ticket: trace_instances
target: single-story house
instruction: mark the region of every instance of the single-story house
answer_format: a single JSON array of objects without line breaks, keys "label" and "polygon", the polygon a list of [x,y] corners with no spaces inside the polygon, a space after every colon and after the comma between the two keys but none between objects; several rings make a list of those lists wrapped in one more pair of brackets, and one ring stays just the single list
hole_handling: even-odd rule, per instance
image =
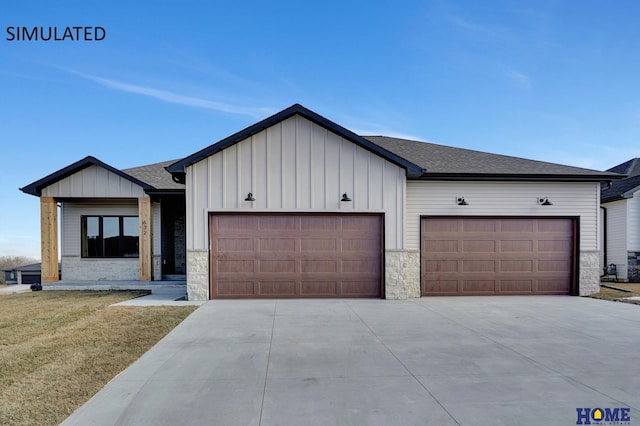
[{"label": "single-story house", "polygon": [[57,271],[44,265],[57,259],[58,204],[60,208],[62,269],[66,280],[158,280],[164,276],[186,273],[188,295],[192,301],[220,298],[382,297],[396,299],[436,295],[588,294],[598,292],[600,274],[599,209],[600,183],[622,178],[617,174],[383,136],[363,137],[297,104],[180,160],[121,170],[89,156],[21,189],[41,199],[43,281],[57,281]]},{"label": "single-story house", "polygon": [[607,171],[627,175],[623,179],[601,184],[601,210],[603,227],[602,232],[603,237],[602,246],[601,265],[603,272],[605,267],[611,264],[616,265],[618,279],[622,281],[640,282],[640,158],[635,158],[618,165]]},{"label": "single-story house", "polygon": [[[5,277],[5,284],[26,284],[41,283],[41,263],[30,264],[3,270]],[[58,275],[61,276],[61,272],[60,265],[58,265]]]}]

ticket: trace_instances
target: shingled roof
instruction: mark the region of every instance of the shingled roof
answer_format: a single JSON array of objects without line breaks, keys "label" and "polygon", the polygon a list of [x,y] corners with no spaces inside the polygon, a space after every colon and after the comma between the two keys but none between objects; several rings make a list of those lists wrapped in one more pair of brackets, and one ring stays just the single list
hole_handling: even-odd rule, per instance
[{"label": "shingled roof", "polygon": [[623,177],[613,172],[605,172],[558,164],[520,158],[424,142],[381,136],[364,136],[370,141],[404,158],[410,159],[416,164],[426,170],[420,179],[446,180],[466,180],[470,179],[499,180],[509,179],[526,180],[595,181],[617,179]]},{"label": "shingled roof", "polygon": [[631,198],[636,190],[640,190],[640,158],[635,158],[611,168],[607,171],[627,175],[627,177],[618,181],[613,182],[611,185],[603,185],[601,191],[601,202],[603,203],[621,200],[625,198]]},{"label": "shingled roof", "polygon": [[123,169],[122,171],[152,186],[157,190],[184,190],[185,188],[184,184],[176,183],[172,178],[171,174],[165,168],[179,160],[171,160],[127,169]]}]

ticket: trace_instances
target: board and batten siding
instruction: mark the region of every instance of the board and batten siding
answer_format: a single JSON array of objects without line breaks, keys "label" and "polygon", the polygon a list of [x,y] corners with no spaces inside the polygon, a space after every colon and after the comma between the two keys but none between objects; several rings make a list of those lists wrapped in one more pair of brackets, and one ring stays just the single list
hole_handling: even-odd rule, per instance
[{"label": "board and batten siding", "polygon": [[61,247],[62,256],[70,256],[81,257],[81,216],[138,216],[138,203],[137,199],[128,200],[108,201],[104,200],[93,202],[66,202],[62,203],[62,217],[61,222],[62,226]]},{"label": "board and batten siding", "polygon": [[[404,217],[406,173],[404,169],[299,116],[293,116],[186,168],[187,246],[189,250],[203,250],[208,248],[208,213],[224,211],[279,212],[340,212],[368,212],[385,213],[385,240],[387,249],[404,249]],[[353,202],[340,202],[341,195],[346,192]],[[254,195],[255,202],[244,201],[250,191]]]},{"label": "board and batten siding", "polygon": [[[420,215],[453,216],[529,216],[533,217],[556,216],[580,217],[580,249],[591,251],[599,250],[599,240],[597,231],[599,227],[599,194],[600,188],[598,183],[486,182],[412,181],[407,181],[407,221],[406,228],[407,250],[420,250]],[[553,206],[540,206],[536,201],[538,197],[548,197]],[[458,206],[455,199],[459,196],[464,197],[468,205]]]},{"label": "board and batten siding", "polygon": [[42,196],[56,197],[61,198],[122,198],[141,197],[145,196],[143,188],[128,180],[96,165],[92,165],[52,184],[42,189]]},{"label": "board and batten siding", "polygon": [[618,279],[627,279],[628,250],[627,246],[628,212],[627,208],[629,200],[627,199],[605,204],[607,211],[607,263],[617,265]]}]

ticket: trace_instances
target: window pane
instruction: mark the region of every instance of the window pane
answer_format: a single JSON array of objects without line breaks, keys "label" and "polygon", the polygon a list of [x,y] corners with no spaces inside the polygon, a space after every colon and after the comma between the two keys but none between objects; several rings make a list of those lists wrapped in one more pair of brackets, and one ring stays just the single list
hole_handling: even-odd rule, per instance
[{"label": "window pane", "polygon": [[121,256],[120,247],[120,217],[103,217],[103,233],[104,255],[106,257],[117,257]]},{"label": "window pane", "polygon": [[92,257],[101,256],[100,244],[99,221],[99,217],[85,217],[85,226],[83,238],[83,255],[86,257]]},{"label": "window pane", "polygon": [[139,222],[137,217],[123,217],[123,239],[124,249],[123,256],[128,257],[137,257],[139,254]]}]

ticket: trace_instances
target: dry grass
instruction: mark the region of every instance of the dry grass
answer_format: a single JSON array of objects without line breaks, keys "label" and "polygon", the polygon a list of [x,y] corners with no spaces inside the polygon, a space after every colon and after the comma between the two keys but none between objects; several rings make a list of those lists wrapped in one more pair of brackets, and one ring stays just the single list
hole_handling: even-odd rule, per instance
[{"label": "dry grass", "polygon": [[607,300],[620,301],[629,303],[640,304],[640,301],[636,300],[625,300],[625,298],[636,296],[640,296],[640,283],[625,283],[605,282],[604,285],[611,287],[615,287],[620,289],[629,290],[629,292],[622,291],[605,287],[600,287],[600,293],[588,296],[590,297]]},{"label": "dry grass", "polygon": [[142,292],[114,292],[47,291],[43,292],[15,294],[0,297],[0,424],[23,425],[57,425],[158,341],[194,310],[194,306],[176,307],[110,307],[109,305],[139,296]]}]

